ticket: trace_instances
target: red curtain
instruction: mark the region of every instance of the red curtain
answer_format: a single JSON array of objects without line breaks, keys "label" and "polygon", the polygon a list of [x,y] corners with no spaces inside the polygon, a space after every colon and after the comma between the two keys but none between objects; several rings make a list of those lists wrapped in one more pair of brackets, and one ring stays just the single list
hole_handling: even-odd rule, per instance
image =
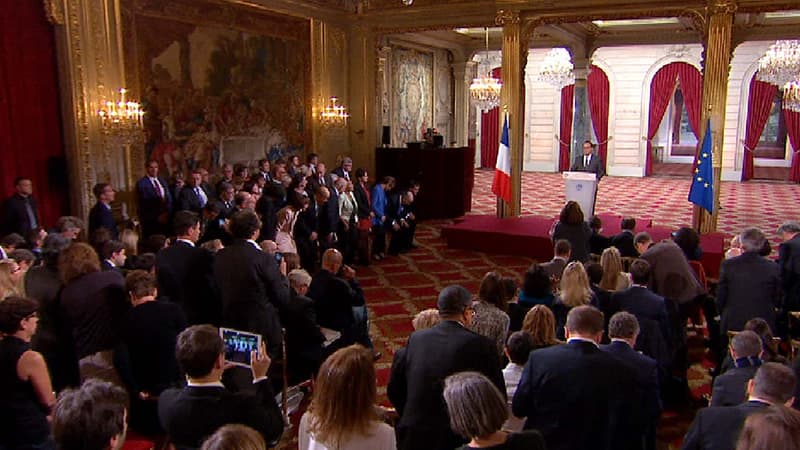
[{"label": "red curtain", "polygon": [[598,156],[600,156],[603,164],[607,166],[607,155],[609,108],[609,94],[610,90],[608,77],[602,69],[591,64],[589,76],[587,78],[587,94],[591,118],[594,131],[598,141]]},{"label": "red curtain", "polygon": [[560,134],[559,171],[564,171],[569,170],[570,164],[570,155],[572,135],[572,128],[574,108],[574,97],[575,85],[571,84],[562,88],[561,93],[561,105],[560,128]]},{"label": "red curtain", "polygon": [[702,92],[703,76],[696,67],[684,62],[673,63],[677,66],[677,71],[688,115],[689,122],[698,141],[700,141],[700,127],[702,104]]},{"label": "red curtain", "polygon": [[748,103],[748,109],[746,127],[746,133],[744,147],[744,158],[742,176],[741,181],[747,181],[753,177],[754,169],[754,151],[762,134],[769,117],[777,90],[777,86],[757,80],[755,76],[751,79]]},{"label": "red curtain", "polygon": [[[655,136],[674,92],[675,82],[678,75],[678,66],[673,63],[663,67],[656,73],[651,82],[650,91],[650,101],[648,121],[647,144],[645,175],[650,175],[652,172],[652,140]],[[683,97],[687,101],[686,96]]]},{"label": "red curtain", "polygon": [[[498,107],[486,112],[481,112],[481,157],[480,159],[482,168],[495,168],[499,145],[500,136],[499,131],[500,124],[499,120],[500,116],[500,108]],[[502,80],[501,73],[501,68],[494,68],[491,73],[492,77]]]},{"label": "red curtain", "polygon": [[61,123],[54,31],[46,19],[41,1],[23,0],[7,0],[0,3],[3,11],[0,17],[0,171],[4,176],[0,189],[0,195],[4,198],[15,192],[13,180],[17,175],[31,178],[34,188],[34,195],[38,202],[40,217],[43,226],[52,226],[59,215],[65,214],[69,210],[65,185],[59,186],[59,179],[63,181],[66,172]]},{"label": "red curtain", "polygon": [[800,182],[800,113],[786,109],[783,110],[786,127],[791,146],[793,150],[792,157],[792,161],[789,181],[796,182]]}]

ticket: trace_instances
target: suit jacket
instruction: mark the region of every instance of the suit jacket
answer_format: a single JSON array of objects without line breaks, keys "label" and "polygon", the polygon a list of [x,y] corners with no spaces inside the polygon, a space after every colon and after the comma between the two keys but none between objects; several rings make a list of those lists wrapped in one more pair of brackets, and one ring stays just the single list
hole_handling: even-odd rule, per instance
[{"label": "suit jacket", "polygon": [[616,358],[627,367],[633,371],[637,385],[639,386],[646,412],[651,425],[654,430],[662,408],[659,387],[658,368],[657,361],[638,352],[625,342],[617,341],[612,341],[610,344],[602,345],[600,349]]},{"label": "suit jacket", "polygon": [[156,270],[158,281],[159,293],[181,306],[190,325],[205,324],[219,325],[222,312],[222,304],[213,273],[214,254],[204,249],[192,246],[183,241],[177,241],[169,247],[161,250],[156,256]]},{"label": "suit jacket", "polygon": [[669,316],[667,311],[665,299],[657,294],[642,286],[635,285],[623,290],[612,293],[612,302],[617,304],[621,310],[629,312],[639,319],[649,319],[657,322],[661,331],[665,342],[670,342],[670,329]]},{"label": "suit jacket", "polygon": [[321,326],[342,332],[342,338],[347,345],[352,342],[355,321],[352,308],[356,306],[361,306],[365,304],[363,292],[356,280],[346,281],[327,270],[322,269],[313,276],[307,295],[313,300],[318,322]]},{"label": "suit jacket", "polygon": [[610,245],[615,247],[619,250],[622,257],[638,257],[639,254],[634,245],[634,235],[633,231],[628,230],[624,230],[611,238]]},{"label": "suit jacket", "polygon": [[239,240],[217,252],[214,263],[214,273],[216,282],[222,294],[222,326],[262,334],[266,342],[269,353],[273,356],[281,354],[282,333],[279,312],[289,302],[289,288],[287,280],[280,272],[275,258],[259,249],[249,241]]},{"label": "suit jacket", "polygon": [[601,255],[603,251],[611,245],[611,238],[603,236],[593,230],[589,240],[590,253],[598,255]]},{"label": "suit jacket", "polygon": [[721,328],[724,333],[729,330],[738,331],[743,330],[746,322],[753,318],[759,317],[767,321],[771,329],[776,330],[775,315],[775,308],[779,303],[779,291],[780,287],[779,268],[775,263],[764,258],[754,252],[746,252],[739,256],[725,260],[722,263],[717,291],[717,302],[718,308],[721,313]]},{"label": "suit jacket", "polygon": [[589,242],[592,232],[587,222],[575,225],[568,225],[558,221],[554,227],[552,238],[554,242],[560,239],[565,239],[569,241],[572,248],[570,261],[577,261],[584,262],[589,259]]},{"label": "suit jacket", "polygon": [[347,173],[347,176],[345,176],[345,172],[346,172],[343,168],[343,167],[340,166],[336,168],[331,172],[341,178],[345,178],[348,180],[352,181],[353,177],[352,171]]},{"label": "suit jacket", "polygon": [[540,264],[549,277],[554,277],[560,279],[565,268],[567,263],[564,259],[558,258],[554,258],[546,263]]},{"label": "suit jacket", "polygon": [[[23,237],[27,237],[28,233],[33,229],[34,225],[41,226],[36,201],[32,196],[24,197],[16,193],[5,201],[2,227],[4,236],[11,233],[18,233]],[[36,223],[32,224],[25,204],[29,204],[33,213]]]},{"label": "suit jacket", "polygon": [[584,155],[582,154],[574,158],[570,171],[590,172],[596,174],[598,182],[605,174],[605,171],[603,161],[598,155],[592,154],[588,165],[584,165]]},{"label": "suit jacket", "polygon": [[598,348],[594,343],[573,340],[566,345],[557,345],[532,352],[525,367],[512,403],[513,414],[518,417],[527,417],[525,429],[538,429],[544,436],[549,450],[607,449],[612,450],[640,448],[643,431],[642,417],[643,405],[637,401],[638,393],[634,372],[612,356]]},{"label": "suit jacket", "polygon": [[[186,184],[178,194],[178,204],[176,210],[188,210],[196,213],[201,214],[204,206],[200,197],[195,191],[193,187]],[[211,201],[208,192],[203,191],[206,195],[206,200]]]},{"label": "suit jacket", "polygon": [[88,229],[89,235],[92,235],[94,231],[100,228],[105,228],[110,232],[113,240],[118,240],[119,238],[117,226],[116,222],[113,217],[111,209],[101,202],[97,202],[90,210],[89,214]]},{"label": "suit jacket", "polygon": [[255,209],[256,212],[262,220],[262,226],[259,240],[273,240],[274,242],[277,232],[277,213],[279,209],[279,202],[271,195],[262,195],[257,201]]},{"label": "suit jacket", "polygon": [[780,270],[781,284],[784,294],[785,304],[787,309],[793,311],[800,310],[800,233],[793,238],[780,244],[778,251],[779,254],[778,263]]},{"label": "suit jacket", "polygon": [[[305,296],[299,295],[292,288],[290,301],[281,314],[281,321],[286,331],[285,335],[287,352],[290,356],[288,359],[289,371],[296,375],[296,379],[300,380],[308,377],[311,373],[315,373],[322,361],[324,337],[317,321],[313,300]],[[307,368],[311,370],[303,370]]]},{"label": "suit jacket", "polygon": [[488,377],[501,392],[505,394],[505,386],[495,344],[489,339],[467,329],[458,322],[446,320],[431,328],[415,332],[410,336],[404,352],[398,352],[395,356],[387,389],[388,397],[401,416],[397,426],[398,450],[452,450],[468,441],[451,430],[446,405],[443,398],[444,379],[451,374],[466,371],[476,371]]},{"label": "suit jacket", "polygon": [[755,376],[758,366],[752,365],[748,365],[743,367],[735,367],[718,376],[713,383],[711,403],[710,406],[733,406],[741,404],[747,397],[747,382]]},{"label": "suit jacket", "polygon": [[651,272],[650,289],[663,297],[674,300],[680,304],[688,303],[701,295],[705,294],[705,290],[698,280],[686,257],[680,247],[671,240],[666,240],[652,246],[640,256],[650,264]]},{"label": "suit jacket", "polygon": [[149,178],[146,176],[137,181],[136,189],[138,200],[138,213],[142,222],[154,222],[161,214],[171,212],[172,208],[173,199],[171,191],[166,181],[160,178],[156,178],[161,186],[164,197],[159,196]]},{"label": "suit jacket", "polygon": [[256,394],[234,393],[223,387],[188,387],[181,389],[169,389],[162,392],[158,399],[158,412],[159,418],[171,441],[177,449],[193,448],[199,449],[203,441],[223,425],[236,423],[246,425],[261,433],[267,443],[275,442],[281,437],[284,424],[281,412],[274,398],[274,394],[268,381],[256,382]]},{"label": "suit jacket", "polygon": [[769,406],[765,403],[757,401],[749,401],[736,406],[724,407],[711,407],[700,409],[697,413],[684,438],[682,450],[729,450],[735,448],[739,433],[747,417]]},{"label": "suit jacket", "polygon": [[309,193],[309,195],[312,199],[314,194],[319,187],[324,186],[328,188],[329,190],[334,189],[334,184],[330,173],[326,173],[322,178],[322,181],[320,181],[320,177],[316,175],[311,175],[307,177],[307,187],[306,189]]},{"label": "suit jacket", "polygon": [[359,219],[368,219],[371,211],[371,204],[370,199],[366,190],[360,185],[362,184],[358,182],[354,182],[354,194],[357,204],[357,214]]}]

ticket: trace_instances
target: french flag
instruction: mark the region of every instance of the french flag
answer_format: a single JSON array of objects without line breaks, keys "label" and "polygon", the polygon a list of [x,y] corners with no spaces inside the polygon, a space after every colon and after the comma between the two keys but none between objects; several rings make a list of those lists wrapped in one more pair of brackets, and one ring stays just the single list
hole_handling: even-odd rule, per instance
[{"label": "french flag", "polygon": [[507,203],[511,204],[511,165],[509,147],[509,140],[508,117],[507,114],[504,118],[501,140],[500,141],[492,189],[493,193],[504,200]]}]

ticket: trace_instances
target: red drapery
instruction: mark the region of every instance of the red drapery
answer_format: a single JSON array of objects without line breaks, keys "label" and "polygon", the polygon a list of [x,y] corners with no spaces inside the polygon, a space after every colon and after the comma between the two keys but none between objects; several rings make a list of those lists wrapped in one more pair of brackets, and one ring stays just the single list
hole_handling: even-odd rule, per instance
[{"label": "red drapery", "polygon": [[66,189],[53,183],[53,178],[62,178],[66,172],[61,124],[55,42],[53,29],[46,20],[42,2],[9,0],[2,2],[3,12],[0,16],[0,150],[0,172],[4,175],[0,193],[5,198],[15,192],[13,181],[16,176],[31,177],[43,226],[52,226],[58,217],[69,211]]},{"label": "red drapery", "polygon": [[594,131],[598,141],[598,156],[600,156],[603,164],[607,166],[607,154],[609,110],[609,92],[610,90],[608,77],[602,69],[591,64],[589,76],[587,78],[587,94],[591,118]]},{"label": "red drapery", "polygon": [[[500,136],[499,131],[500,124],[499,120],[500,116],[500,108],[498,107],[486,112],[481,112],[481,157],[480,159],[482,168],[495,168],[499,145]],[[491,73],[492,77],[502,80],[501,73],[501,68],[494,68]]]},{"label": "red drapery", "polygon": [[575,85],[571,84],[562,88],[561,94],[560,134],[559,171],[564,171],[569,170],[570,164],[570,154],[572,135],[572,128],[574,108],[574,97]]},{"label": "red drapery", "polygon": [[702,97],[702,88],[703,78],[698,69],[690,64],[683,62],[676,62],[677,70],[688,116],[689,122],[698,142],[701,140],[700,135],[700,129]]},{"label": "red drapery", "polygon": [[796,182],[800,182],[800,113],[785,109],[783,111],[787,132],[793,152],[792,155],[792,161],[789,181]]},{"label": "red drapery", "polygon": [[748,103],[748,109],[746,127],[746,133],[744,147],[744,160],[741,181],[747,181],[753,177],[754,169],[754,151],[762,134],[769,117],[777,90],[777,86],[757,80],[755,76],[751,79]]},{"label": "red drapery", "polygon": [[645,175],[650,175],[652,172],[652,140],[655,136],[674,92],[675,82],[678,75],[678,66],[674,64],[668,64],[660,69],[652,79],[650,89],[650,100],[648,122],[646,162],[645,169]]}]

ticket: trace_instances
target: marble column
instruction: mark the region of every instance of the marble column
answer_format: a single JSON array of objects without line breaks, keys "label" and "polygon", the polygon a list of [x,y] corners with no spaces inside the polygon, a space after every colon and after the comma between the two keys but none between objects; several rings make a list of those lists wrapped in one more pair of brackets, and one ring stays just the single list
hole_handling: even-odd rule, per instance
[{"label": "marble column", "polygon": [[456,62],[452,64],[454,83],[454,113],[453,117],[454,129],[454,133],[451,140],[455,142],[457,146],[468,146],[470,107],[469,86],[473,77],[477,63],[470,61],[465,62]]},{"label": "marble column", "polygon": [[708,0],[707,14],[705,20],[704,38],[703,91],[702,97],[701,136],[705,136],[707,121],[711,120],[713,166],[714,212],[710,214],[699,206],[694,206],[693,225],[701,234],[716,231],[718,222],[721,182],[722,156],[728,79],[733,49],[732,44],[732,31],[734,15],[737,8],[735,0]]}]

